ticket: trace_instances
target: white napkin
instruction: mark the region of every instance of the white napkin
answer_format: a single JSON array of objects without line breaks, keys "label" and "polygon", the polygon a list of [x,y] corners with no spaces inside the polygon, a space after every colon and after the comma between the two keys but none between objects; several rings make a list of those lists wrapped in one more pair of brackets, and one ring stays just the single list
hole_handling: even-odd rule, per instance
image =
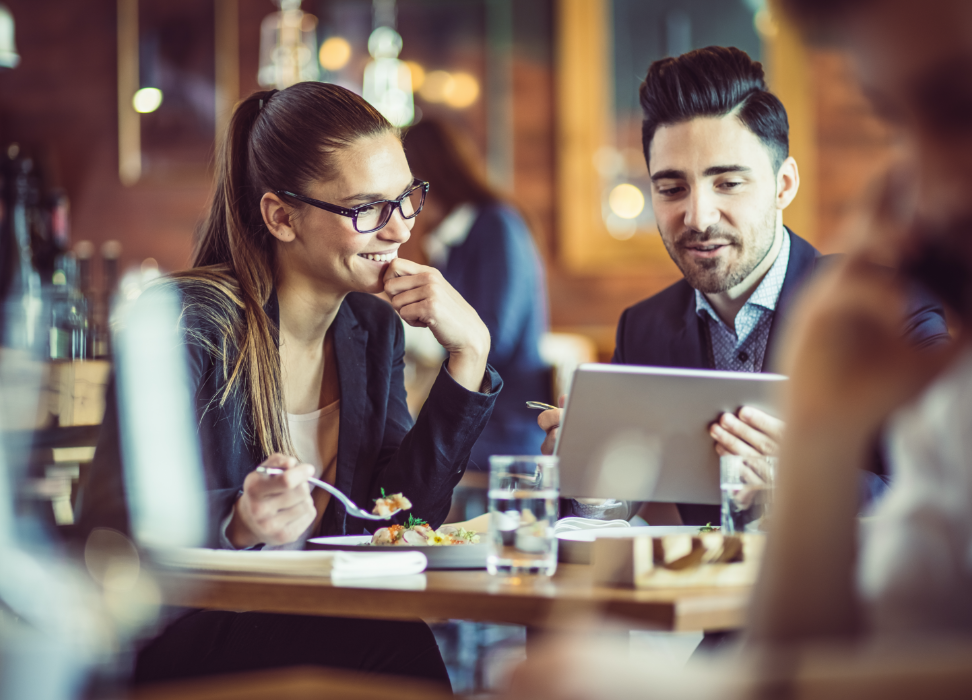
[{"label": "white napkin", "polygon": [[153,551],[152,556],[157,563],[168,567],[230,573],[246,573],[276,575],[328,576],[333,574],[347,578],[406,575],[419,573],[425,570],[427,563],[426,555],[416,551],[371,553],[359,553],[332,551],[242,551],[207,549],[170,548]]},{"label": "white napkin", "polygon": [[401,576],[422,573],[427,567],[427,556],[419,551],[411,550],[399,552],[362,553],[342,551],[332,552],[334,559],[331,572],[333,577],[348,579],[363,577],[386,576]]},{"label": "white napkin", "polygon": [[631,528],[629,521],[619,519],[613,520],[598,520],[586,518],[574,517],[569,517],[558,520],[554,528],[554,535],[581,530],[585,530],[615,528]]}]

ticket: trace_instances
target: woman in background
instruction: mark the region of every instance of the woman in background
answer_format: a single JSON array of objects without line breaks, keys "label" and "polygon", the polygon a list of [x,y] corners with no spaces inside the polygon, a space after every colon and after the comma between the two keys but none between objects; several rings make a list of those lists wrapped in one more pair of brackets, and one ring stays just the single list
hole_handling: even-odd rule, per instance
[{"label": "woman in background", "polygon": [[548,328],[548,304],[543,267],[530,231],[522,215],[486,183],[480,172],[472,141],[444,123],[427,119],[408,129],[404,138],[406,154],[413,173],[431,184],[421,219],[416,222],[406,255],[424,260],[441,271],[444,277],[478,313],[492,336],[489,362],[504,379],[505,389],[496,402],[493,415],[473,450],[470,469],[488,471],[488,457],[493,454],[536,454],[545,436],[536,423],[536,413],[525,406],[527,400],[551,401],[551,371],[538,354],[540,337]]}]

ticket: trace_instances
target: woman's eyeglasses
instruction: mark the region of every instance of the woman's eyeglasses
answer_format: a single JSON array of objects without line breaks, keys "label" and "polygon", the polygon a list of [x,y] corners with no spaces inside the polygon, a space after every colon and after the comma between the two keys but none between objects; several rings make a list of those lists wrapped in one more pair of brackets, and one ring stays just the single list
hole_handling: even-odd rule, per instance
[{"label": "woman's eyeglasses", "polygon": [[370,233],[381,229],[389,222],[396,208],[400,211],[403,219],[412,219],[421,211],[429,188],[429,183],[415,179],[407,191],[395,200],[381,200],[364,204],[351,208],[342,207],[287,191],[276,191],[277,196],[289,197],[326,211],[351,218],[354,229],[360,233]]}]

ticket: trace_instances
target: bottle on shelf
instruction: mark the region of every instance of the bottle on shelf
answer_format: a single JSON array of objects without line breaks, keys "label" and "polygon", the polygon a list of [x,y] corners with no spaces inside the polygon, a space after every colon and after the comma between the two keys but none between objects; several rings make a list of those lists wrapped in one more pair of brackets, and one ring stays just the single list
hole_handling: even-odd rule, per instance
[{"label": "bottle on shelf", "polygon": [[119,260],[122,248],[119,242],[115,240],[108,240],[101,246],[103,290],[93,318],[94,350],[94,358],[110,358],[112,353],[110,321],[119,282]]},{"label": "bottle on shelf", "polygon": [[3,186],[2,198],[4,215],[0,232],[0,345],[25,350],[42,357],[48,345],[46,324],[49,314],[45,302],[41,272],[36,263],[52,263],[41,203],[41,182],[32,160],[22,156],[18,144],[11,144],[2,156]]},{"label": "bottle on shelf", "polygon": [[49,330],[49,358],[53,360],[79,360],[88,358],[88,313],[86,300],[81,293],[80,276],[80,262],[73,253],[68,252],[58,256],[52,279],[51,304],[51,320]]}]

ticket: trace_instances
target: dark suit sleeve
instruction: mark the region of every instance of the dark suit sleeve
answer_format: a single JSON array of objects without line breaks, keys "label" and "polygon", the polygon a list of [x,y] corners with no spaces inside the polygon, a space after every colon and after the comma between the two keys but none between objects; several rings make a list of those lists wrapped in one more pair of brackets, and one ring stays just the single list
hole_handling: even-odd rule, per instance
[{"label": "dark suit sleeve", "polygon": [[622,314],[619,320],[616,333],[616,345],[611,362],[614,364],[625,364],[624,353],[624,335],[628,316],[630,309],[626,309]]},{"label": "dark suit sleeve", "polygon": [[[402,492],[413,504],[412,513],[436,528],[443,523],[450,509],[453,490],[463,475],[473,446],[489,419],[498,393],[502,388],[502,378],[490,367],[486,367],[491,391],[487,394],[469,391],[453,380],[444,363],[413,426],[407,407],[404,380],[404,334],[400,324],[396,324],[396,336],[384,439],[370,487],[369,499],[377,499],[382,489],[389,494]],[[369,523],[368,528],[382,526]]]}]

